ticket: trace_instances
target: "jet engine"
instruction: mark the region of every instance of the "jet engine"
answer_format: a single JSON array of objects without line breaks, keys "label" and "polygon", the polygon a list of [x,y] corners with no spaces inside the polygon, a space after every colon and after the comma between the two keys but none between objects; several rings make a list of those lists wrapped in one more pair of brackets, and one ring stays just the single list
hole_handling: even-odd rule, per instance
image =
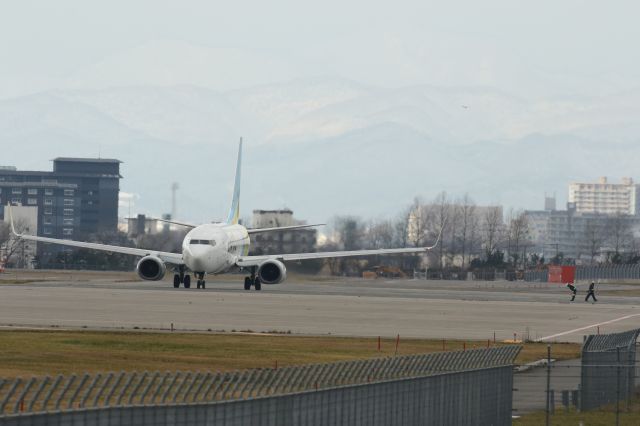
[{"label": "jet engine", "polygon": [[268,260],[261,264],[258,269],[257,275],[261,282],[265,284],[276,284],[280,283],[286,279],[286,269],[285,265],[281,262],[277,260]]},{"label": "jet engine", "polygon": [[149,255],[142,258],[138,263],[136,267],[136,271],[141,279],[155,281],[160,280],[164,277],[166,270],[166,266],[164,262],[160,259],[158,257]]}]

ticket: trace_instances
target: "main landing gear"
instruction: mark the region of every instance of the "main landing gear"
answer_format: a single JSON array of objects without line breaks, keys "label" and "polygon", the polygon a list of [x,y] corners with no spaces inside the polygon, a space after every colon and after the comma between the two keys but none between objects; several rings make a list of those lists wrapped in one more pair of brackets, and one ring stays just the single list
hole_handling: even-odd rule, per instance
[{"label": "main landing gear", "polygon": [[250,290],[253,285],[256,291],[260,291],[261,289],[261,283],[260,279],[256,276],[256,267],[252,267],[251,270],[251,276],[249,277],[245,277],[244,284],[244,289],[246,290]]},{"label": "main landing gear", "polygon": [[[183,284],[184,288],[190,288],[191,280],[190,275],[185,273],[185,269],[184,266],[180,266],[176,274],[174,274],[174,278],[173,282],[174,288],[179,288],[181,283]],[[198,281],[198,288],[204,288],[204,282],[203,278],[205,273],[200,273],[200,278]]]}]

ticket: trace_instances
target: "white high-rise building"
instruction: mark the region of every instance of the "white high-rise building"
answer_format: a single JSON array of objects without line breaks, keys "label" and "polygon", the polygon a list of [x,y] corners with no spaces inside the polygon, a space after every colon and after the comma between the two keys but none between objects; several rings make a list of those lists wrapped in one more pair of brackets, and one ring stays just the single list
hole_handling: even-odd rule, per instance
[{"label": "white high-rise building", "polygon": [[620,214],[636,215],[640,213],[640,185],[635,184],[631,178],[623,178],[621,183],[612,183],[608,182],[606,177],[601,177],[597,183],[569,183],[569,203],[575,203],[577,213]]}]

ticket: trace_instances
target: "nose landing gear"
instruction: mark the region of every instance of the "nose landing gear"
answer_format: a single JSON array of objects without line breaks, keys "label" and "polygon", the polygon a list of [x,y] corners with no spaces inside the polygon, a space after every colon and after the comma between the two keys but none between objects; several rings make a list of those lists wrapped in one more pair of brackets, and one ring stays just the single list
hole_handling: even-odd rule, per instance
[{"label": "nose landing gear", "polygon": [[244,289],[246,290],[250,290],[253,285],[256,291],[260,291],[261,289],[261,283],[260,279],[256,275],[256,267],[252,267],[251,270],[251,276],[249,277],[245,277],[244,284]]},{"label": "nose landing gear", "polygon": [[204,289],[205,287],[204,272],[201,272],[197,273],[198,280],[197,281],[197,288],[200,289],[200,288]]}]

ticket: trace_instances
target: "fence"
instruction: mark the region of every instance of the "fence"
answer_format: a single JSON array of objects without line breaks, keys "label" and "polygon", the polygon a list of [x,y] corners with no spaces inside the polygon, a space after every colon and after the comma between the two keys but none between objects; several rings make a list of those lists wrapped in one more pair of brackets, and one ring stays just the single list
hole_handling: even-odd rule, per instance
[{"label": "fence", "polygon": [[[640,279],[640,264],[635,265],[619,265],[597,266],[576,266],[575,281],[606,280],[636,280]],[[538,271],[525,271],[524,276],[524,280],[528,282],[548,282],[548,272],[546,269]]]},{"label": "fence", "polygon": [[603,405],[631,398],[635,391],[636,363],[636,341],[640,333],[640,329],[620,333],[604,335],[591,335],[586,337],[582,350],[581,389],[581,410],[590,410]]},{"label": "fence", "polygon": [[389,424],[482,424],[511,425],[513,362],[520,349],[519,345],[459,352],[449,352],[281,368],[223,372],[85,374],[80,376],[4,380],[0,384],[0,424],[13,426],[29,424],[72,424],[77,425],[102,423],[127,425],[134,424],[200,424],[204,421],[224,425],[259,424],[307,424],[311,425],[356,424],[378,425]]}]

